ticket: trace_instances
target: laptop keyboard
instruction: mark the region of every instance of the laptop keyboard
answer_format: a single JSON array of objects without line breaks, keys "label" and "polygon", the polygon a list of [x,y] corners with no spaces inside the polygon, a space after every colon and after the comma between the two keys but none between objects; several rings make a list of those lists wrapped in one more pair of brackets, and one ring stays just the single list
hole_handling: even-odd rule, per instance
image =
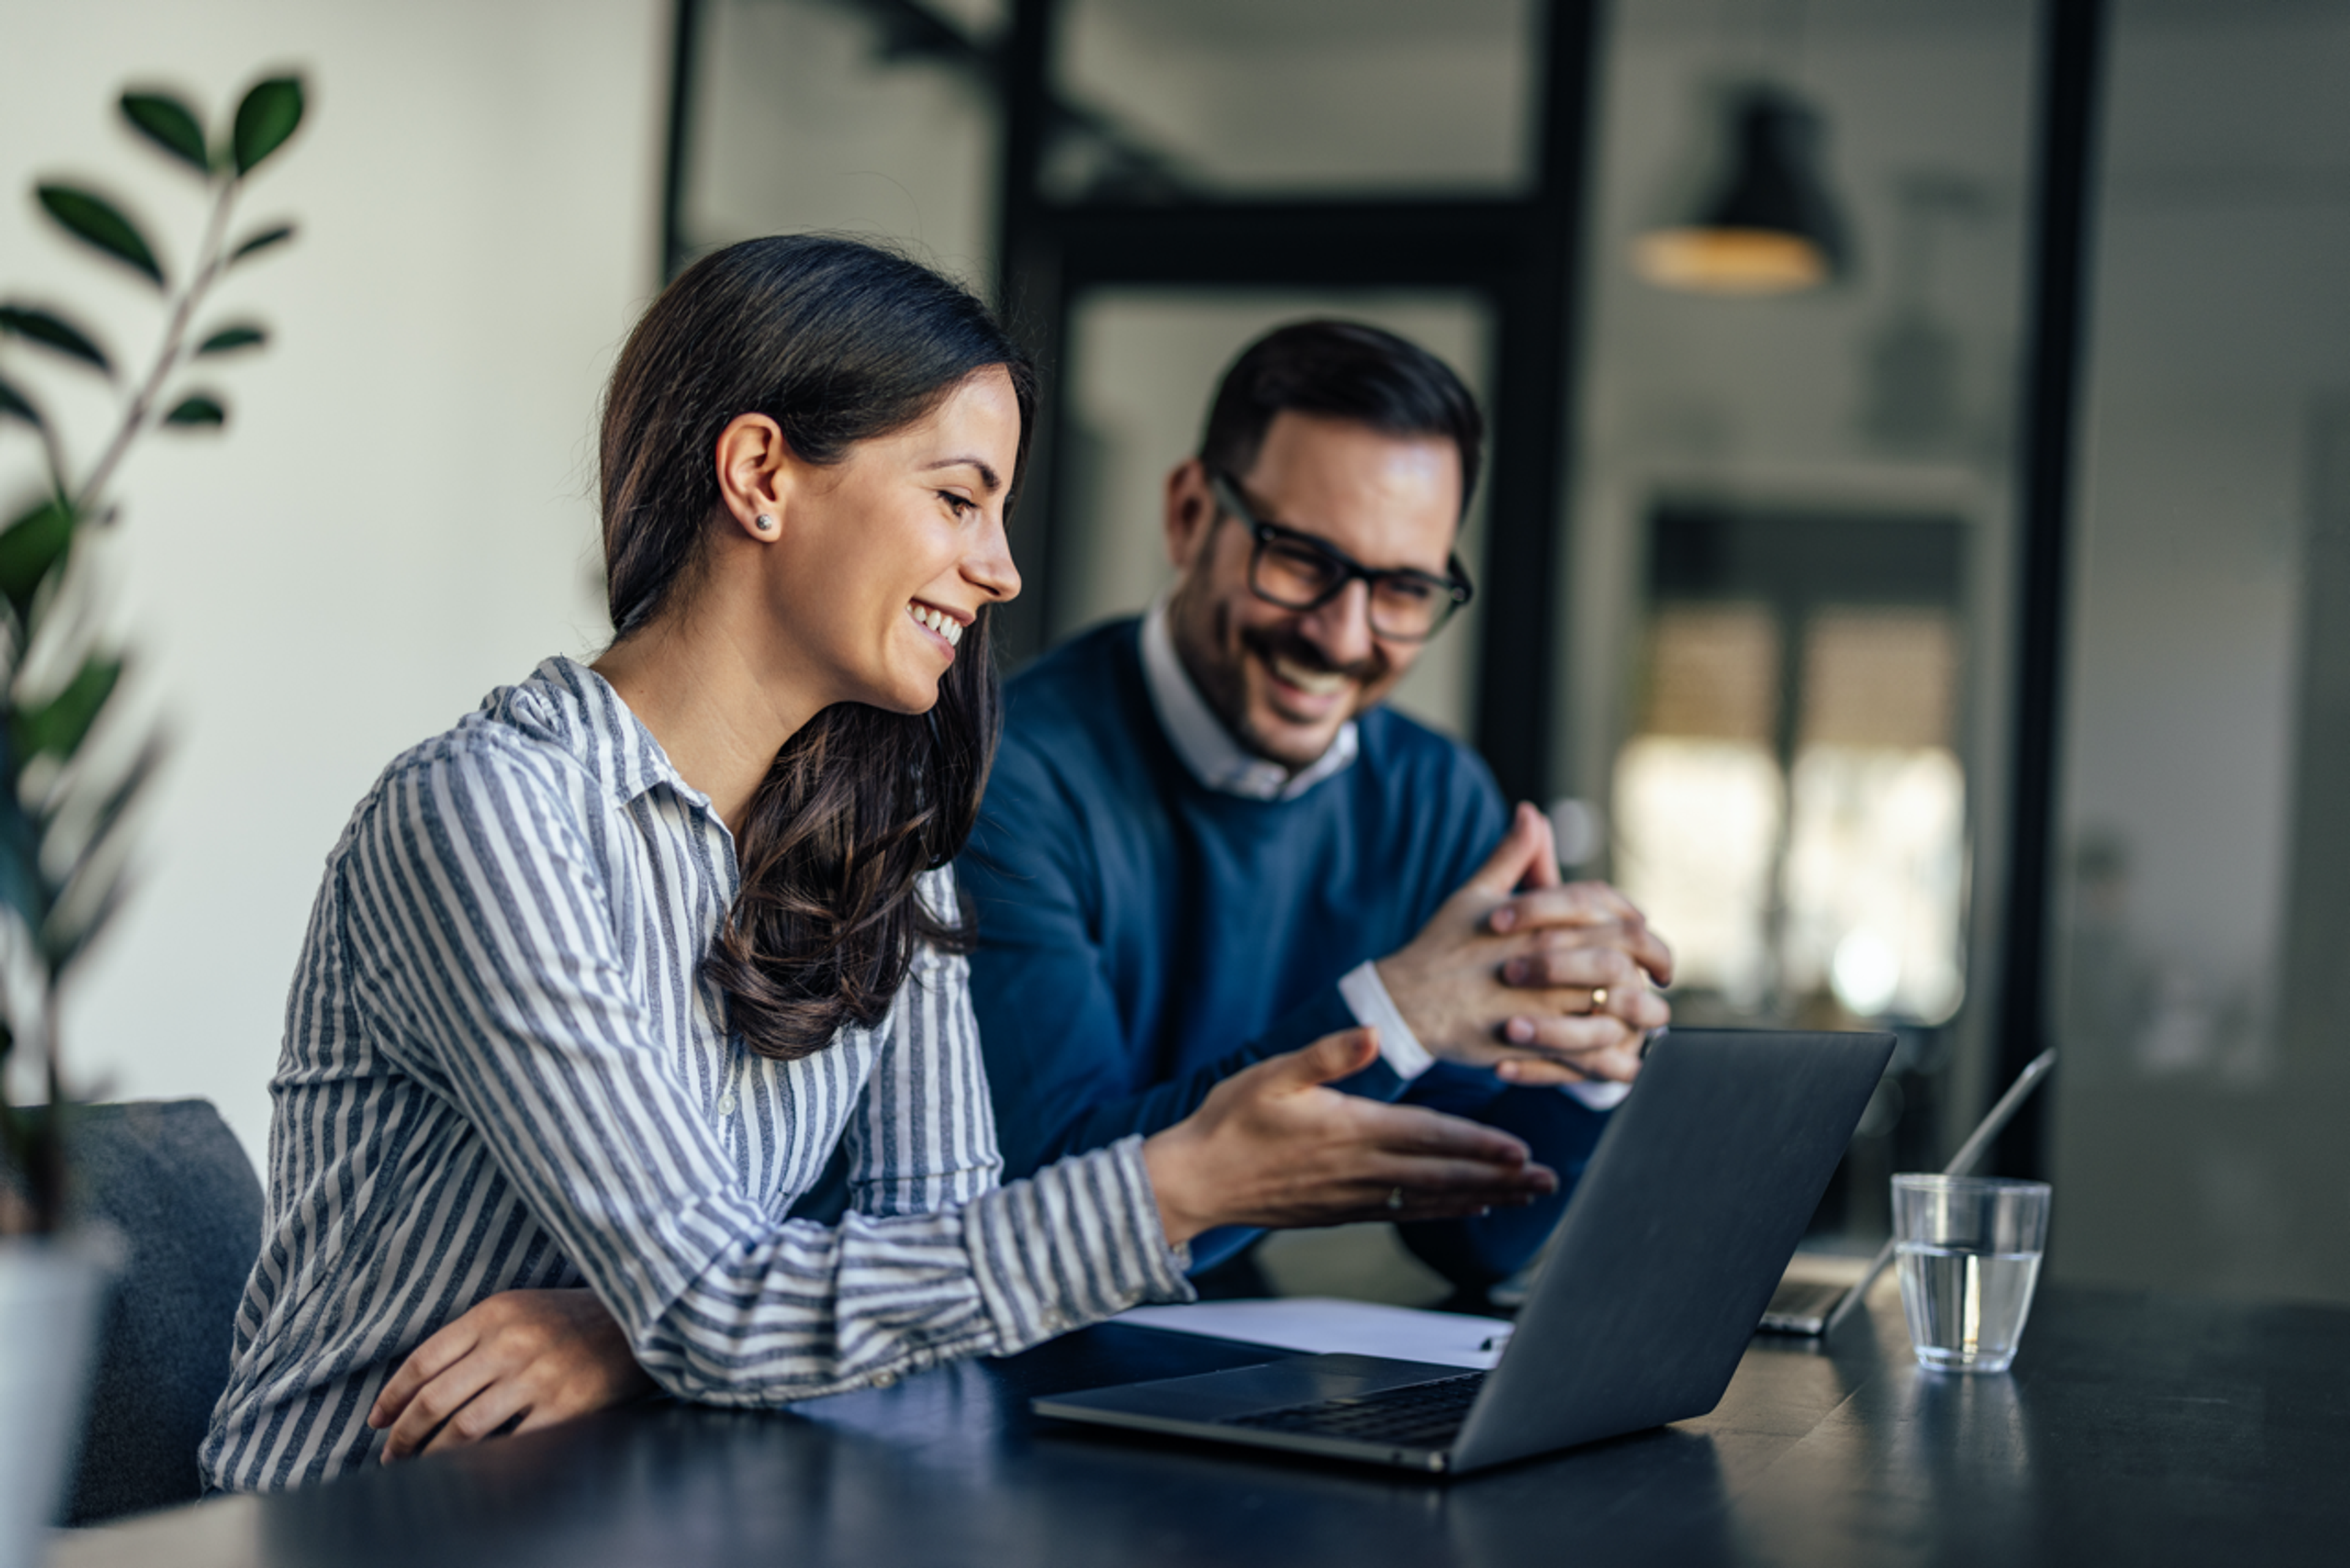
[{"label": "laptop keyboard", "polygon": [[1427,1448],[1444,1448],[1452,1441],[1488,1375],[1482,1371],[1425,1383],[1225,1418],[1222,1424],[1319,1437]]}]

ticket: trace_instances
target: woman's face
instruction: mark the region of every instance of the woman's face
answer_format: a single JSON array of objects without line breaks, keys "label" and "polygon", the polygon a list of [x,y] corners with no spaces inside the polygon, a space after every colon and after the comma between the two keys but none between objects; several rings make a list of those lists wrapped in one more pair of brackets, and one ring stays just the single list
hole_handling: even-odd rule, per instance
[{"label": "woman's face", "polygon": [[1018,448],[1021,413],[1009,375],[1000,365],[978,371],[951,392],[931,415],[901,430],[854,445],[843,461],[827,467],[795,464],[766,562],[769,607],[806,674],[816,680],[824,703],[851,700],[898,712],[925,712],[936,703],[940,680],[958,656],[957,645],[983,606],[1014,597],[1021,583],[1008,550],[1003,514]]}]

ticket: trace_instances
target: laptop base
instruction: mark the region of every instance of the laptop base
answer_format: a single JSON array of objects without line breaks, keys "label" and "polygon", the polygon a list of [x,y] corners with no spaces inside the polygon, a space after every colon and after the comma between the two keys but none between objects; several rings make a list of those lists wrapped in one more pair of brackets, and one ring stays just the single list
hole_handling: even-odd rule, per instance
[{"label": "laptop base", "polygon": [[1374,1441],[1250,1424],[1253,1417],[1394,1390],[1451,1382],[1464,1376],[1460,1367],[1346,1354],[1294,1356],[1254,1366],[1039,1398],[1031,1404],[1037,1415],[1076,1422],[1337,1458],[1429,1473],[1442,1473],[1451,1469],[1449,1447]]},{"label": "laptop base", "polygon": [[1762,1332],[1814,1338],[1824,1334],[1827,1320],[1853,1287],[1827,1282],[1784,1280],[1774,1292],[1758,1327]]}]

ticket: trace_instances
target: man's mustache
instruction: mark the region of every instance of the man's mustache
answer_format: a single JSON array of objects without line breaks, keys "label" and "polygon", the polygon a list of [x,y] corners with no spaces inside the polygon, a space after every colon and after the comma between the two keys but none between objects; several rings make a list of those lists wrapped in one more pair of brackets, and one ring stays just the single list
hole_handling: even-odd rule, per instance
[{"label": "man's mustache", "polygon": [[1245,649],[1268,663],[1275,659],[1313,672],[1334,674],[1366,684],[1383,671],[1383,662],[1375,652],[1371,657],[1346,664],[1333,663],[1316,645],[1292,631],[1275,628],[1252,627],[1242,628],[1239,639]]}]

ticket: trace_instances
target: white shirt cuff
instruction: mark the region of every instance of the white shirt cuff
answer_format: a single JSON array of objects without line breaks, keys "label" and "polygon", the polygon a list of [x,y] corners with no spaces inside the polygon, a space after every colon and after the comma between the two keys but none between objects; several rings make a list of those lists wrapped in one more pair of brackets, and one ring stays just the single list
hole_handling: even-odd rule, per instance
[{"label": "white shirt cuff", "polygon": [[1434,1064],[1434,1057],[1422,1046],[1396,1007],[1377,970],[1375,961],[1366,961],[1348,972],[1338,981],[1339,992],[1359,1023],[1378,1029],[1380,1055],[1399,1077],[1409,1083],[1424,1073]]},{"label": "white shirt cuff", "polygon": [[[1342,977],[1338,983],[1339,992],[1360,1024],[1378,1028],[1381,1058],[1407,1084],[1426,1072],[1435,1061],[1405,1022],[1378,972],[1375,961],[1366,961]],[[1631,1085],[1617,1081],[1590,1080],[1561,1085],[1561,1089],[1595,1111],[1611,1110],[1629,1094]]]},{"label": "white shirt cuff", "polygon": [[1623,1082],[1594,1079],[1562,1085],[1562,1091],[1576,1098],[1595,1112],[1603,1112],[1614,1108],[1630,1093],[1631,1085]]}]

